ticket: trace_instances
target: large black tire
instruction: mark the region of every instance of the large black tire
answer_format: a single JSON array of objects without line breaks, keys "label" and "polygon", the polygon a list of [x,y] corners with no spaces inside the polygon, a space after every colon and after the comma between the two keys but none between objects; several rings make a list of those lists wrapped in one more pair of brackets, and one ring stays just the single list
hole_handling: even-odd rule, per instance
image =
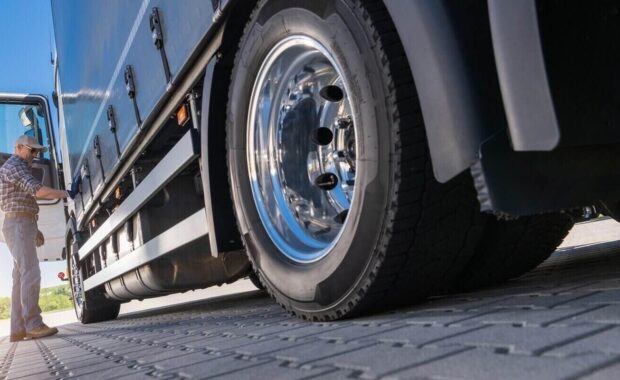
[{"label": "large black tire", "polygon": [[87,324],[101,322],[116,319],[120,311],[120,303],[107,299],[101,289],[95,289],[85,292],[83,289],[83,282],[79,265],[75,263],[73,252],[78,249],[77,245],[71,238],[67,245],[68,274],[74,307],[77,319],[83,324]]},{"label": "large black tire", "polygon": [[261,282],[257,274],[253,271],[248,276],[249,279],[257,289],[261,290],[265,290],[265,288],[263,284]]},{"label": "large black tire", "polygon": [[533,269],[549,257],[561,243],[573,226],[573,220],[569,215],[562,213],[547,214],[523,217],[513,220],[489,220],[486,226],[484,237],[471,260],[456,281],[453,287],[455,291],[469,290],[501,283],[507,280],[520,276]]},{"label": "large black tire", "polygon": [[[480,237],[484,222],[470,177],[464,174],[443,185],[435,181],[429,157],[423,121],[411,72],[398,36],[382,1],[302,0],[260,1],[247,25],[236,56],[229,95],[227,126],[228,165],[236,215],[245,246],[258,276],[275,300],[294,315],[310,320],[331,320],[410,303],[424,298],[437,288],[451,283],[468,261]],[[346,77],[352,84],[349,98],[357,114],[358,163],[355,181],[356,192],[340,236],[331,247],[327,255],[314,262],[302,263],[292,261],[276,246],[263,225],[253,197],[248,168],[247,143],[248,114],[251,95],[260,67],[271,48],[288,36],[299,34],[310,37],[327,47],[341,66]]]}]

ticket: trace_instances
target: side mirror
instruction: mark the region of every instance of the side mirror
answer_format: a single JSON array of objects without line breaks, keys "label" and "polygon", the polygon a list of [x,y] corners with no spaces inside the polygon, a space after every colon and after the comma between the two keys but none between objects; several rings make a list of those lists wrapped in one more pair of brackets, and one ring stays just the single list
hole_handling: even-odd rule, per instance
[{"label": "side mirror", "polygon": [[18,115],[21,123],[25,128],[34,126],[34,114],[33,107],[31,106],[24,106],[24,107],[20,109]]}]

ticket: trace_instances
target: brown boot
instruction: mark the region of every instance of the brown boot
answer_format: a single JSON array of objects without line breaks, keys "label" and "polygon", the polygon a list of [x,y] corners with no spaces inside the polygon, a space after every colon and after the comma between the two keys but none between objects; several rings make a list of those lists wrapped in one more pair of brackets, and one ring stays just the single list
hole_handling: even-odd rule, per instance
[{"label": "brown boot", "polygon": [[32,330],[26,332],[26,336],[29,338],[36,339],[54,335],[54,334],[58,333],[58,329],[54,327],[48,327],[48,326],[44,324]]},{"label": "brown boot", "polygon": [[18,342],[24,340],[26,337],[26,333],[25,331],[21,331],[16,333],[10,334],[10,342]]}]

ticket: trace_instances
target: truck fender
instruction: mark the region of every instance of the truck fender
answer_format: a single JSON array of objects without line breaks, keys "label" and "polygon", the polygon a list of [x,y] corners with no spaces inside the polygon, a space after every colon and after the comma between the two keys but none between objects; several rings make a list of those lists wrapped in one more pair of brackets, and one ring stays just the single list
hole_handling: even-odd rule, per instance
[{"label": "truck fender", "polygon": [[256,5],[256,1],[220,1],[219,9],[227,8],[225,20],[223,24],[224,32],[221,46],[219,52],[208,64],[205,73],[202,90],[202,98],[200,122],[200,160],[201,170],[204,175],[208,169],[208,175],[201,176],[205,200],[205,207],[211,209],[211,213],[207,212],[209,227],[209,238],[212,254],[216,255],[220,252],[228,252],[244,249],[234,213],[232,198],[229,186],[227,160],[225,123],[231,72],[238,44],[249,16]]},{"label": "truck fender", "polygon": [[442,0],[384,0],[385,4],[398,32],[412,71],[423,115],[435,177],[439,182],[445,182],[472,165],[477,159],[480,143],[506,124],[494,60],[486,2],[473,1],[453,2]]},{"label": "truck fender", "polygon": [[[220,93],[221,89],[226,87],[221,87],[216,75],[216,61],[214,57],[206,68],[203,89],[200,126],[200,157],[201,177],[207,217],[211,255],[217,256],[219,252],[235,251],[242,249],[241,239],[237,228],[229,186],[228,173],[226,162],[226,139],[224,127],[225,112],[217,112],[221,109],[226,110],[226,97]],[[225,98],[223,104],[220,98]]]}]

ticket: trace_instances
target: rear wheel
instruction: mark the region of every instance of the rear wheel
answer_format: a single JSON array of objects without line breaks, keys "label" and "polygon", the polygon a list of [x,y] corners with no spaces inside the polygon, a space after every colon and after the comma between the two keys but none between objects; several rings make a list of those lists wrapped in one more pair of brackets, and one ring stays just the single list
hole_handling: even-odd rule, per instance
[{"label": "rear wheel", "polygon": [[76,243],[71,238],[67,245],[67,255],[69,274],[69,279],[71,287],[72,298],[77,319],[84,324],[101,322],[117,318],[120,310],[120,303],[109,300],[104,295],[98,288],[87,292],[84,289],[82,272],[78,263],[77,263],[73,254],[78,248]]},{"label": "rear wheel", "polygon": [[469,176],[462,175],[445,184],[438,184],[433,177],[422,119],[411,72],[396,32],[382,1],[363,1],[319,0],[315,1],[287,0],[278,2],[261,1],[253,13],[241,41],[232,76],[228,107],[227,142],[231,186],[239,228],[256,272],[272,296],[292,314],[315,320],[328,320],[407,303],[423,298],[436,288],[451,282],[469,259],[482,231],[483,216],[479,213],[476,195]]}]

